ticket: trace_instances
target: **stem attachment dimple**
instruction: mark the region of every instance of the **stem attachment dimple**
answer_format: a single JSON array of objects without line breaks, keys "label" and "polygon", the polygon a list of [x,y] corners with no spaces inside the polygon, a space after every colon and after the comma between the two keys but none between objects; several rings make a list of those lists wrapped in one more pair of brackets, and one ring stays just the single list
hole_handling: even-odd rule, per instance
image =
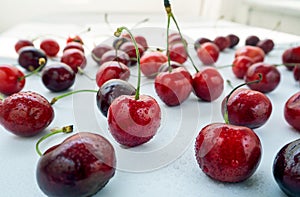
[{"label": "stem attachment dimple", "polygon": [[39,58],[38,61],[39,63],[39,67],[34,70],[28,74],[24,76],[18,78],[18,81],[21,81],[30,76],[36,74],[44,67],[46,63],[46,59],[44,58]]},{"label": "stem attachment dimple", "polygon": [[36,151],[40,157],[41,155],[42,157],[42,154],[39,148],[40,143],[49,137],[56,134],[61,133],[69,133],[73,132],[73,125],[68,125],[70,126],[65,126],[60,129],[57,129],[51,130],[51,132],[45,135],[38,140],[36,144]]}]

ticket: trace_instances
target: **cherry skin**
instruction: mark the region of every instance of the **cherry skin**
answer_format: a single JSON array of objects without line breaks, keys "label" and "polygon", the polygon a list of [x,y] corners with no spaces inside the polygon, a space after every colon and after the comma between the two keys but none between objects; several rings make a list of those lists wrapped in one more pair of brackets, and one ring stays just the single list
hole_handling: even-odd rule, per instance
[{"label": "cherry skin", "polygon": [[20,52],[18,52],[22,47],[29,46],[34,46],[33,42],[29,40],[25,39],[21,39],[16,42],[14,48],[15,46],[15,50],[18,54]]},{"label": "cherry skin", "polygon": [[282,63],[285,64],[288,70],[293,70],[293,66],[289,65],[290,64],[300,63],[300,46],[296,46],[298,47],[292,47],[285,50],[282,55]]},{"label": "cherry skin", "polygon": [[129,147],[133,147],[138,146],[147,142],[153,138],[157,132],[161,122],[161,110],[159,105],[153,97],[146,95],[140,95],[139,99],[135,99],[135,96],[121,95],[114,100],[109,107],[107,119],[110,132],[114,138],[119,144]]},{"label": "cherry skin", "polygon": [[169,35],[169,40],[168,38],[169,45],[172,45],[178,43],[182,43],[183,45],[183,41],[185,42],[187,41],[185,39],[183,40],[182,39],[179,33],[173,33]]},{"label": "cherry skin", "polygon": [[257,44],[256,46],[261,48],[265,53],[266,54],[267,54],[273,50],[275,44],[274,43],[272,39],[263,39],[265,40],[260,40]]},{"label": "cherry skin", "polygon": [[48,56],[53,57],[57,55],[60,49],[59,43],[56,40],[52,39],[45,39],[41,41],[40,45],[40,49],[42,49],[45,53]]},{"label": "cherry skin", "polygon": [[84,69],[86,67],[87,61],[87,60],[84,53],[81,50],[73,48],[74,49],[71,49],[65,50],[61,58],[61,62],[66,64],[71,67],[74,72],[76,73],[78,72],[78,68]]},{"label": "cherry skin", "polygon": [[68,42],[63,49],[63,53],[64,52],[69,49],[76,49],[81,50],[84,54],[85,51],[83,45],[77,42]]},{"label": "cherry skin", "polygon": [[100,65],[106,62],[113,61],[117,61],[122,63],[126,65],[126,66],[130,66],[131,62],[129,55],[125,52],[121,50],[117,50],[113,49],[105,52],[102,56],[99,62],[100,64],[98,65]]},{"label": "cherry skin", "polygon": [[234,48],[237,44],[238,46],[238,44],[240,40],[238,36],[234,34],[230,34],[226,36],[230,41],[229,49],[230,48]]},{"label": "cherry skin", "polygon": [[219,50],[220,51],[224,51],[227,47],[228,49],[231,43],[230,39],[227,37],[222,36],[218,36],[212,41],[218,46]]},{"label": "cherry skin", "polygon": [[170,60],[177,62],[181,64],[182,64],[187,61],[188,56],[185,49],[184,44],[180,42],[176,42],[178,43],[175,43],[169,46]]},{"label": "cherry skin", "polygon": [[200,46],[201,45],[207,42],[213,42],[211,40],[205,37],[201,37],[197,39],[194,43],[194,49],[197,50]]},{"label": "cherry skin", "polygon": [[213,101],[220,97],[220,96],[223,92],[224,88],[224,82],[223,78],[217,69],[216,69],[212,67],[205,67],[194,75],[192,85],[193,83],[193,91],[195,95],[199,98],[204,101]]},{"label": "cherry skin", "polygon": [[26,46],[28,47],[23,47],[17,52],[19,52],[18,61],[19,65],[24,68],[28,71],[33,71],[40,67],[42,63],[43,64],[45,65],[47,62],[47,57],[45,53],[41,50],[31,46]]},{"label": "cherry skin", "polygon": [[201,62],[205,65],[211,65],[215,63],[218,59],[219,55],[220,52],[218,47],[214,43],[208,42],[207,42],[203,44],[197,49],[197,55]]},{"label": "cherry skin", "polygon": [[[148,48],[148,44],[147,41],[145,37],[141,35],[135,35],[134,38],[137,43],[138,44],[140,45],[144,48],[145,52]],[[132,40],[129,34],[123,34],[121,38],[125,38],[129,40],[128,41],[132,41]],[[127,42],[123,40],[124,41],[121,40],[120,43],[125,42]]]},{"label": "cherry skin", "polygon": [[245,45],[254,46],[258,45],[257,44],[260,40],[257,36],[253,35],[249,36],[248,36],[245,41]]},{"label": "cherry skin", "polygon": [[295,81],[299,81],[300,79],[300,64],[298,64],[294,66],[293,69],[293,74]]},{"label": "cherry skin", "polygon": [[296,197],[300,195],[300,182],[298,177],[300,176],[299,159],[300,144],[300,140],[298,139],[293,141],[292,141],[283,146],[277,153],[275,158],[273,162],[273,168],[272,170],[274,178],[279,187],[287,196]]},{"label": "cherry skin", "polygon": [[75,42],[77,42],[83,45],[84,43],[82,39],[79,35],[71,34],[73,35],[71,35],[67,38],[66,43]]},{"label": "cherry skin", "polygon": [[240,79],[243,79],[248,69],[254,62],[250,57],[246,56],[239,56],[235,58],[232,65],[232,70],[235,76]]},{"label": "cherry skin", "polygon": [[0,65],[0,91],[2,94],[9,95],[19,92],[24,88],[26,80],[25,79],[24,73],[16,67],[12,65]]},{"label": "cherry skin", "polygon": [[297,130],[298,131],[300,131],[300,92],[298,92],[293,95],[285,102],[284,109],[284,117],[287,123]]},{"label": "cherry skin", "polygon": [[179,105],[185,101],[189,96],[192,90],[192,77],[188,71],[184,68],[183,67],[179,67],[174,69],[173,68],[171,72],[162,72],[160,73],[156,76],[154,84],[155,90],[157,94],[164,103],[169,106],[175,106]]},{"label": "cherry skin", "polygon": [[114,49],[119,50],[121,46],[122,45],[126,42],[128,42],[131,40],[129,38],[125,37],[117,37],[119,38],[115,38],[113,42],[113,44],[112,44]]},{"label": "cherry skin", "polygon": [[75,80],[76,73],[73,71],[71,67],[64,63],[59,62],[49,65],[45,66],[42,71],[42,81],[46,88],[54,92],[59,92],[64,91],[68,89],[74,84]]},{"label": "cherry skin", "polygon": [[153,51],[155,52],[150,52],[146,53],[141,57],[140,62],[141,71],[144,75],[145,76],[149,78],[154,78],[158,73],[161,66],[168,61],[168,57],[163,53],[158,51]]},{"label": "cherry skin", "polygon": [[228,182],[232,183],[244,181],[253,175],[260,163],[262,153],[262,149],[260,140],[253,130],[249,128],[222,123],[212,123],[201,129],[196,139],[195,146],[195,151],[196,159],[199,165],[199,166],[206,175],[215,180],[223,182]]},{"label": "cherry skin", "polygon": [[244,126],[248,127],[252,129],[258,128],[264,125],[269,119],[272,112],[272,104],[269,98],[264,94],[260,92],[244,88],[240,88],[235,91],[229,98],[226,106],[226,99],[225,97],[222,103],[222,113],[224,117],[225,112],[225,108],[227,106],[228,115],[228,119],[231,124],[240,126]]},{"label": "cherry skin", "polygon": [[[129,58],[130,58],[130,62],[128,66],[132,66],[136,64],[136,60],[137,58],[135,46],[133,43],[134,42],[127,42],[123,43],[120,47],[120,51],[121,50],[128,54]],[[142,56],[145,50],[142,45],[138,44],[137,44],[140,56]]]},{"label": "cherry skin", "polygon": [[52,107],[45,97],[35,92],[26,91],[28,92],[21,92],[13,94],[3,100],[0,110],[0,124],[7,130],[16,135],[26,137],[32,136],[37,134],[44,130],[52,121],[54,117],[54,111]]},{"label": "cherry skin", "polygon": [[121,79],[126,81],[128,80],[130,75],[130,71],[128,67],[124,64],[120,62],[114,61],[109,61],[111,62],[106,62],[101,65],[98,70],[96,74],[96,82],[99,88],[107,81],[111,79]]},{"label": "cherry skin", "polygon": [[264,51],[260,48],[255,46],[245,46],[238,48],[235,52],[235,57],[242,56],[247,56],[253,59],[254,63],[261,62],[263,62],[265,55]]},{"label": "cherry skin", "polygon": [[112,79],[105,82],[99,89],[96,98],[97,106],[101,113],[106,117],[107,117],[108,110],[113,100],[122,95],[134,95],[136,94],[136,90],[131,84],[126,81],[118,79]]},{"label": "cherry skin", "polygon": [[36,177],[39,188],[48,196],[57,196],[74,197],[91,196],[95,194],[103,188],[115,174],[116,162],[116,158],[114,149],[110,142],[102,136],[94,133],[86,132],[79,132],[71,136],[66,139],[61,143],[49,148],[39,159],[36,170]]},{"label": "cherry skin", "polygon": [[[158,71],[158,73],[162,72],[166,72],[169,71],[169,64],[168,62],[164,62],[166,63],[163,63],[160,67]],[[183,64],[179,64],[179,63],[174,61],[170,61],[170,66],[171,66],[172,69],[180,67],[186,68],[185,67]]]},{"label": "cherry skin", "polygon": [[279,84],[280,82],[280,73],[277,68],[273,65],[267,64],[268,63],[259,62],[261,63],[256,63],[250,66],[247,71],[245,75],[245,82],[248,82],[253,81],[259,79],[259,74],[263,75],[262,76],[262,80],[258,83],[248,85],[251,89],[266,93],[273,91]]},{"label": "cherry skin", "polygon": [[101,59],[104,53],[108,51],[113,50],[113,47],[106,44],[99,44],[95,46],[92,50],[91,55],[93,60],[99,65],[101,64]]}]

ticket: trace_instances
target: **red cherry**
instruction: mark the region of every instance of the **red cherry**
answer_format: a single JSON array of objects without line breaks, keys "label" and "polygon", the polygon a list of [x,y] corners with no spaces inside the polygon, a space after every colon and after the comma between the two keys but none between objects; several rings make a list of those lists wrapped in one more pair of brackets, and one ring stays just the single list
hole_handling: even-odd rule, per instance
[{"label": "red cherry", "polygon": [[100,63],[99,65],[103,64],[103,63],[111,61],[115,61],[120,62],[126,65],[126,66],[130,66],[131,62],[130,58],[127,53],[121,50],[117,50],[113,49],[112,50],[106,51],[102,56],[99,62]]},{"label": "red cherry", "polygon": [[243,79],[248,69],[254,62],[251,57],[245,56],[237,56],[234,60],[232,66],[232,70],[235,76],[240,79]]},{"label": "red cherry", "polygon": [[35,92],[29,92],[21,92],[13,94],[2,101],[0,109],[0,124],[7,130],[16,135],[26,137],[35,135],[39,133],[45,129],[52,121],[54,117],[54,111],[52,107],[45,97]]},{"label": "red cherry", "polygon": [[155,52],[150,52],[146,53],[141,57],[140,62],[141,71],[145,76],[149,78],[153,78],[158,74],[159,70],[162,65],[163,64],[168,61],[168,57],[163,53],[158,51],[153,51]]},{"label": "red cherry", "polygon": [[254,62],[255,63],[259,62],[263,62],[265,55],[264,51],[260,48],[255,46],[244,46],[240,48],[235,51],[235,57],[242,56],[247,56],[251,58]]},{"label": "red cherry", "polygon": [[19,92],[23,89],[24,86],[26,81],[25,78],[24,73],[16,67],[11,65],[0,65],[0,91],[2,94],[9,95]]},{"label": "red cherry", "polygon": [[[106,44],[99,44],[95,46],[92,50],[91,55],[93,60],[99,65],[101,64],[101,59],[103,55],[105,52],[113,50],[113,47]],[[116,55],[116,52],[114,49],[115,53]]]},{"label": "red cherry", "polygon": [[77,73],[78,71],[78,67],[81,67],[79,68],[84,69],[86,66],[87,61],[85,56],[83,52],[81,50],[72,48],[74,49],[71,49],[65,50],[61,58],[61,62],[66,64],[71,67],[74,72]]},{"label": "red cherry", "polygon": [[56,40],[52,39],[46,39],[42,40],[40,44],[40,48],[45,52],[47,56],[53,57],[57,55],[60,49],[59,43]]},{"label": "red cherry", "polygon": [[96,82],[98,86],[99,87],[100,87],[107,81],[111,79],[121,79],[126,81],[128,80],[130,75],[130,71],[128,67],[124,64],[120,62],[114,61],[109,61],[111,62],[106,62],[101,65],[100,66],[96,74]]},{"label": "red cherry", "polygon": [[253,81],[257,79],[259,79],[259,74],[263,75],[262,76],[262,80],[258,83],[248,85],[251,89],[266,93],[273,91],[279,84],[280,82],[280,73],[277,68],[273,65],[268,64],[266,63],[260,62],[254,64],[249,67],[245,75],[245,81],[248,82]]},{"label": "red cherry", "polygon": [[267,54],[273,50],[275,44],[274,44],[273,40],[269,39],[263,39],[265,40],[260,40],[257,44],[256,46],[261,48],[265,53],[266,54]]},{"label": "red cherry", "polygon": [[66,44],[63,50],[63,52],[64,52],[69,49],[76,49],[81,50],[84,54],[85,51],[83,45],[77,42],[70,42]]},{"label": "red cherry", "polygon": [[177,62],[181,64],[182,64],[187,61],[188,56],[185,49],[184,44],[180,42],[176,42],[178,43],[175,43],[171,45],[170,44],[169,50],[170,56],[170,60]]},{"label": "red cherry", "polygon": [[297,130],[300,131],[300,92],[297,92],[288,99],[285,104],[284,109],[284,115],[285,119],[289,125],[290,125]]},{"label": "red cherry", "polygon": [[258,45],[257,44],[260,40],[257,36],[253,35],[249,36],[248,36],[245,41],[245,45],[254,46]]},{"label": "red cherry", "polygon": [[23,39],[19,40],[18,40],[15,45],[15,50],[18,54],[20,52],[18,52],[22,47],[29,46],[34,46],[33,42],[29,40]]},{"label": "red cherry", "polygon": [[216,69],[212,67],[205,67],[205,68],[196,73],[193,78],[193,91],[196,96],[202,100],[207,101],[212,101],[217,99],[222,93],[224,89],[224,82],[223,78],[217,69]]},{"label": "red cherry", "polygon": [[266,123],[270,117],[272,110],[272,104],[269,98],[264,94],[258,91],[251,90],[249,89],[241,88],[234,91],[228,100],[227,106],[226,106],[226,97],[222,103],[222,113],[224,117],[225,109],[227,107],[228,115],[228,119],[230,124],[249,127],[249,128],[254,129],[260,127]]},{"label": "red cherry", "polygon": [[121,95],[114,100],[109,107],[107,119],[110,132],[116,141],[122,145],[130,147],[138,146],[147,142],[153,138],[157,131],[160,126],[161,120],[161,111],[159,106],[155,99],[150,96],[146,95],[140,95],[139,99],[135,99],[135,96]]},{"label": "red cherry", "polygon": [[146,38],[143,36],[135,36],[135,39],[137,43],[141,45],[144,49],[145,50],[149,49],[148,48],[148,44]]},{"label": "red cherry", "polygon": [[157,75],[155,79],[155,90],[157,94],[164,103],[169,106],[175,106],[179,105],[186,100],[189,96],[192,90],[192,77],[188,71],[184,68],[183,67],[179,67],[174,69],[173,68],[171,72],[162,72]]},{"label": "red cherry", "polygon": [[[169,45],[172,45],[176,43],[182,43],[183,40],[182,39],[179,33],[173,33],[169,35],[169,40],[168,38]],[[186,42],[185,39],[184,42]]]},{"label": "red cherry", "polygon": [[[133,43],[134,42],[127,42],[123,43],[120,47],[120,51],[121,50],[128,54],[129,58],[130,58],[130,62],[129,65],[131,65],[131,66],[136,64],[136,60],[137,58],[135,46]],[[137,44],[140,56],[142,56],[145,50],[142,45],[138,44]]]},{"label": "red cherry", "polygon": [[298,81],[300,80],[300,64],[296,64],[298,65],[293,66],[293,75],[295,80]]},{"label": "red cherry", "polygon": [[221,123],[213,123],[202,128],[196,139],[195,146],[196,158],[199,166],[206,175],[215,180],[223,182],[241,182],[253,175],[260,163],[262,152],[261,141],[252,129],[245,127]]},{"label": "red cherry", "polygon": [[219,55],[219,48],[215,44],[210,42],[207,42],[203,44],[197,49],[197,55],[200,60],[201,60],[204,65],[211,65],[215,63],[218,59]]},{"label": "red cherry", "polygon": [[221,51],[222,51],[229,47],[231,43],[229,38],[227,37],[221,36],[217,36],[213,41],[218,47],[220,52]]},{"label": "red cherry", "polygon": [[230,34],[226,36],[230,41],[229,49],[230,48],[234,48],[237,44],[238,46],[238,44],[240,40],[238,36],[234,34]]},{"label": "red cherry", "polygon": [[213,42],[209,39],[204,37],[201,37],[197,39],[194,43],[194,49],[197,50],[200,46],[201,45],[207,42]]},{"label": "red cherry", "polygon": [[[168,72],[169,70],[169,64],[168,62],[164,62],[166,63],[163,63],[160,67],[158,71],[158,73],[163,72]],[[186,69],[184,65],[180,64],[179,63],[174,61],[170,61],[170,66],[171,66],[172,69],[180,67],[182,67]]]},{"label": "red cherry", "polygon": [[288,70],[293,70],[293,66],[289,65],[290,64],[300,63],[300,46],[295,47],[289,48],[284,51],[282,55],[282,63],[285,64]]},{"label": "red cherry", "polygon": [[82,39],[79,35],[70,35],[67,39],[66,43],[75,42],[77,42],[83,45],[84,43]]}]

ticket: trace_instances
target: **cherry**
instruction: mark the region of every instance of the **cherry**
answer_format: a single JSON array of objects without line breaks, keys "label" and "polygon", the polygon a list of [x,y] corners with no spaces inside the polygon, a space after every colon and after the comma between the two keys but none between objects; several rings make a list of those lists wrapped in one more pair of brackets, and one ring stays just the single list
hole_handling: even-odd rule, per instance
[{"label": "cherry", "polygon": [[[158,73],[162,72],[166,72],[169,71],[169,63],[168,61],[164,63],[160,66],[160,67],[158,71]],[[170,66],[172,69],[176,68],[181,67],[185,68],[185,66],[182,66],[184,65],[177,63],[179,62],[171,61],[170,62]]]},{"label": "cherry", "polygon": [[15,46],[15,50],[18,54],[19,52],[19,51],[22,47],[29,46],[34,46],[33,42],[30,40],[25,39],[21,39],[16,42],[14,48]]},{"label": "cherry", "polygon": [[62,143],[55,145],[50,148],[39,158],[36,170],[36,178],[39,188],[48,196],[60,196],[71,197],[91,196],[95,194],[103,188],[115,174],[116,162],[116,158],[114,149],[110,142],[101,135],[89,132],[79,132],[64,140]]},{"label": "cherry", "polygon": [[115,39],[114,38],[113,44],[112,44],[114,48],[114,49],[119,50],[121,46],[122,45],[126,42],[128,42],[131,40],[126,37],[119,37]]},{"label": "cherry", "polygon": [[257,36],[253,35],[249,36],[248,36],[245,41],[245,45],[254,46],[258,45],[257,44],[260,40]]},{"label": "cherry", "polygon": [[242,56],[247,56],[251,58],[254,62],[255,63],[259,62],[263,62],[265,55],[264,51],[260,48],[256,46],[245,46],[238,48],[235,52],[235,57]]},{"label": "cherry", "polygon": [[73,48],[74,49],[71,49],[65,50],[61,58],[61,62],[66,64],[71,67],[74,72],[76,73],[78,72],[78,68],[84,69],[86,67],[87,61],[87,60],[84,53],[81,50]]},{"label": "cherry", "polygon": [[154,78],[158,73],[160,68],[161,68],[162,64],[166,63],[168,61],[168,57],[163,53],[158,51],[152,51],[154,52],[149,52],[144,54],[141,58],[140,61],[141,71],[146,77],[150,78]]},{"label": "cherry", "polygon": [[[122,44],[119,49],[123,51],[128,54],[129,58],[130,58],[130,62],[128,66],[130,65],[131,66],[136,64],[136,56],[137,56],[136,54],[135,47],[133,42],[126,42]],[[142,56],[145,50],[142,45],[138,44],[137,44],[140,55]]]},{"label": "cherry", "polygon": [[171,72],[162,72],[157,75],[154,82],[155,90],[157,94],[164,103],[169,106],[175,106],[179,105],[186,100],[189,96],[192,90],[192,77],[188,71],[186,69],[182,67],[177,67],[179,68],[172,69]]},{"label": "cherry", "polygon": [[284,117],[288,124],[290,125],[297,130],[300,131],[300,92],[298,92],[294,94],[285,102],[284,109]]},{"label": "cherry", "polygon": [[298,177],[300,176],[299,162],[300,140],[300,139],[298,139],[290,142],[283,146],[277,153],[275,158],[273,162],[273,170],[272,170],[274,178],[280,189],[287,195],[293,197],[295,197],[300,195],[300,182]]},{"label": "cherry", "polygon": [[188,56],[186,51],[185,48],[184,44],[181,42],[177,42],[171,45],[170,46],[169,50],[170,54],[170,60],[177,62],[181,64],[182,64],[187,61]]},{"label": "cherry", "polygon": [[98,90],[96,99],[98,108],[105,117],[107,117],[108,110],[112,102],[118,97],[122,95],[135,95],[136,91],[136,90],[131,84],[126,81],[118,79],[111,79],[104,83]]},{"label": "cherry", "polygon": [[197,50],[200,46],[201,45],[207,42],[213,42],[209,39],[204,37],[201,37],[197,39],[194,43],[194,49]]},{"label": "cherry", "polygon": [[219,51],[220,53],[218,46],[213,43],[209,42],[207,42],[203,44],[197,49],[197,55],[198,57],[204,65],[211,65],[215,63],[218,59],[219,55]]},{"label": "cherry", "polygon": [[266,93],[273,91],[279,84],[280,82],[280,73],[277,68],[276,66],[261,62],[253,64],[249,67],[245,75],[245,81],[247,82],[252,81],[259,78],[258,74],[262,74],[262,79],[259,83],[251,84],[248,85],[251,89]]},{"label": "cherry", "polygon": [[[141,35],[138,35],[134,36],[136,42],[143,47],[145,51],[148,49],[148,45],[147,41],[145,37]],[[130,35],[128,34],[123,34],[122,37],[126,38],[130,41],[132,41]]]},{"label": "cherry", "polygon": [[75,80],[76,73],[73,71],[71,67],[64,63],[59,62],[57,63],[51,64],[44,67],[42,71],[42,81],[46,88],[54,92],[59,92],[64,91],[68,89],[74,84]]},{"label": "cherry", "polygon": [[63,49],[63,53],[64,52],[69,49],[76,49],[81,50],[84,54],[85,51],[83,45],[77,42],[68,42]]},{"label": "cherry", "polygon": [[99,62],[100,63],[99,65],[103,64],[103,63],[111,61],[115,61],[120,62],[127,66],[129,66],[131,62],[130,58],[127,53],[121,50],[116,50],[112,49],[105,52],[102,56]]},{"label": "cherry", "polygon": [[79,36],[81,35],[72,34],[71,36],[70,34],[66,41],[66,43],[75,42],[77,42],[81,44],[82,46],[84,43],[81,37]]},{"label": "cherry", "polygon": [[212,67],[205,67],[194,75],[192,85],[193,83],[193,91],[196,96],[202,100],[207,101],[211,101],[215,100],[220,97],[220,96],[223,92],[224,88],[224,82],[223,78],[217,69],[216,69]]},{"label": "cherry", "polygon": [[46,39],[42,40],[40,44],[40,48],[44,51],[47,56],[53,57],[57,55],[60,49],[59,43],[56,40],[52,39]]},{"label": "cherry", "polygon": [[101,64],[101,59],[104,53],[108,51],[113,50],[113,47],[110,46],[106,44],[99,44],[97,45],[92,49],[91,54],[93,60],[99,65]]},{"label": "cherry", "polygon": [[160,125],[161,119],[161,110],[158,103],[153,97],[146,95],[140,95],[141,72],[140,69],[140,55],[138,46],[134,38],[129,29],[125,27],[121,27],[115,32],[115,36],[120,36],[122,31],[125,29],[129,34],[133,42],[135,47],[137,60],[138,70],[138,75],[137,88],[135,96],[123,95],[116,98],[111,104],[109,108],[107,117],[109,129],[110,132],[116,141],[122,145],[126,146],[131,147],[137,146],[145,143],[152,139],[157,132]]},{"label": "cherry", "polygon": [[168,36],[169,37],[168,41],[170,46],[177,43],[181,43],[186,42],[186,40],[181,38],[181,35],[178,33],[173,33]]},{"label": "cherry", "polygon": [[231,96],[230,96],[226,105],[226,97],[222,103],[222,113],[225,117],[225,107],[227,108],[228,114],[228,119],[231,124],[240,126],[244,126],[248,127],[252,129],[258,128],[264,125],[269,119],[272,112],[272,104],[269,98],[264,94],[258,91],[242,88],[241,88],[233,92]]},{"label": "cherry", "polygon": [[25,46],[27,47],[23,47],[17,52],[19,52],[18,61],[19,65],[29,71],[33,71],[37,69],[41,65],[46,65],[47,61],[47,57],[45,53],[41,50],[31,46]]},{"label": "cherry", "polygon": [[24,73],[19,69],[16,67],[12,65],[0,65],[0,91],[1,93],[6,95],[10,95],[14,93],[20,92],[24,87],[26,82]]},{"label": "cherry", "polygon": [[234,34],[230,34],[226,36],[230,41],[229,49],[230,48],[234,48],[237,44],[238,46],[238,44],[240,40],[238,36]]},{"label": "cherry", "polygon": [[293,66],[293,75],[295,80],[298,81],[300,80],[300,64],[295,64],[297,65]]},{"label": "cherry", "polygon": [[37,134],[44,130],[52,121],[54,117],[54,111],[52,107],[45,97],[35,92],[27,91],[25,92],[19,92],[11,95],[3,100],[1,104],[0,111],[0,124],[7,130],[16,135],[21,136],[27,137],[28,136],[32,136]]},{"label": "cherry", "polygon": [[217,45],[219,49],[219,51],[222,51],[229,47],[231,43],[230,39],[227,37],[221,36],[217,36],[213,41],[213,43]]},{"label": "cherry", "polygon": [[237,56],[234,60],[232,66],[232,70],[235,76],[240,79],[243,79],[248,69],[254,62],[251,57],[245,56]]},{"label": "cherry", "polygon": [[269,39],[263,39],[265,40],[260,40],[257,44],[256,46],[261,48],[265,53],[266,54],[267,54],[273,50],[275,44],[274,44],[273,40]]},{"label": "cherry", "polygon": [[282,55],[282,63],[285,64],[288,70],[293,70],[293,66],[289,65],[291,64],[300,63],[300,46],[296,46],[298,47],[292,47],[285,50]]},{"label": "cherry", "polygon": [[241,182],[253,175],[259,165],[261,158],[261,149],[262,149],[260,140],[252,129],[245,127],[222,123],[212,123],[201,129],[196,139],[195,146],[196,159],[199,165],[199,166],[206,175],[215,180],[223,182]]},{"label": "cherry", "polygon": [[130,75],[130,71],[128,67],[124,64],[120,62],[114,61],[109,61],[111,62],[106,62],[101,65],[98,70],[96,74],[96,82],[98,86],[99,87],[100,87],[107,81],[111,79],[121,79],[126,81],[128,80]]}]

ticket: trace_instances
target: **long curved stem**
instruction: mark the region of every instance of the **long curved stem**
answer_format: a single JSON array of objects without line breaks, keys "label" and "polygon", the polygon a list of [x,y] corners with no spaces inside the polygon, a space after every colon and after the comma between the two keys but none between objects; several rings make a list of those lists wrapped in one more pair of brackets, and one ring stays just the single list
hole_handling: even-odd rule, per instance
[{"label": "long curved stem", "polygon": [[58,101],[58,100],[71,95],[82,92],[89,92],[96,93],[99,91],[95,90],[87,90],[83,89],[85,90],[78,90],[69,92],[58,96],[53,98],[50,103],[52,105]]}]

